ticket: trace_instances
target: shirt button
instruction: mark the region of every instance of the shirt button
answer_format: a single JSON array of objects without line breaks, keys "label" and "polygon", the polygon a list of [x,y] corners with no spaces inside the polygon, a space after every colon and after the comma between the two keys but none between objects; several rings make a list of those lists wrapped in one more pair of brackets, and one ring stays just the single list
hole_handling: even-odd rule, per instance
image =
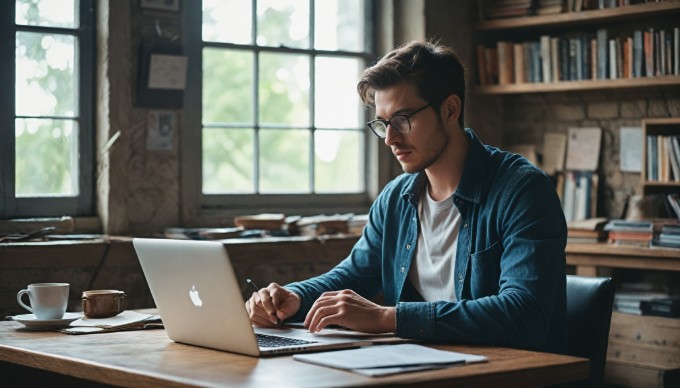
[{"label": "shirt button", "polygon": [[464,278],[463,275],[459,275],[459,282],[462,282]]},{"label": "shirt button", "polygon": [[406,249],[410,249],[411,247],[410,243],[409,245],[408,243],[406,246]]},{"label": "shirt button", "polygon": [[468,225],[466,222],[464,225],[464,228],[467,228],[468,226]]},{"label": "shirt button", "polygon": [[405,273],[406,269],[405,267],[401,267],[401,273]]}]

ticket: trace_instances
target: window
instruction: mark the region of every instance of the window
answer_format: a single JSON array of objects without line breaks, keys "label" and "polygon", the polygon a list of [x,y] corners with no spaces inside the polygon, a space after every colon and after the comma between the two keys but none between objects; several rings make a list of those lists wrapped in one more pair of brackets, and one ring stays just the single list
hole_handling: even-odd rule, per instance
[{"label": "window", "polygon": [[185,101],[187,135],[183,140],[185,188],[194,189],[200,208],[281,208],[285,206],[340,208],[344,205],[355,206],[368,203],[366,185],[366,157],[368,134],[365,128],[366,112],[356,92],[356,83],[372,55],[366,38],[370,29],[371,1],[364,0],[203,0],[201,9],[185,9],[185,47],[193,69],[200,69],[195,79],[190,79]]},{"label": "window", "polygon": [[93,2],[88,0],[17,0],[0,2],[0,84],[4,86],[0,90],[0,218],[92,214],[93,192],[93,141],[92,106],[94,84],[93,75]]}]

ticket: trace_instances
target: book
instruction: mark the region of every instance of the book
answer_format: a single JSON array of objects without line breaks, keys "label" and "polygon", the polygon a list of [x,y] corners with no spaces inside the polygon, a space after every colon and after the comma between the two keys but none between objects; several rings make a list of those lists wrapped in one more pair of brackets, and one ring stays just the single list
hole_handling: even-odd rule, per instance
[{"label": "book", "polygon": [[282,229],[285,224],[285,214],[263,213],[261,214],[236,216],[234,219],[235,226],[244,228],[245,229],[253,229],[276,230]]},{"label": "book", "polygon": [[640,301],[640,309],[643,315],[661,316],[665,317],[680,318],[680,295],[676,295],[665,298],[646,300]]},{"label": "book", "polygon": [[607,29],[600,29],[596,31],[597,49],[597,66],[598,72],[597,79],[608,79],[608,46]]}]

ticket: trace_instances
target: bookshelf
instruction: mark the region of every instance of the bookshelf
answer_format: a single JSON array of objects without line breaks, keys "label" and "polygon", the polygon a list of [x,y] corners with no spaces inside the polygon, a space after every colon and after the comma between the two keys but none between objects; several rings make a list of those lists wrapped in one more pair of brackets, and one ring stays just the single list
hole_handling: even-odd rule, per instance
[{"label": "bookshelf", "polygon": [[673,159],[680,163],[680,147],[676,150],[673,150],[673,146],[667,143],[662,145],[665,139],[671,139],[675,138],[678,146],[680,145],[680,118],[657,118],[653,119],[646,119],[642,121],[643,131],[643,137],[645,140],[645,146],[643,146],[643,165],[640,186],[644,195],[653,194],[657,194],[680,193],[680,166],[676,165],[674,170],[673,163]]},{"label": "bookshelf", "polygon": [[[608,8],[566,12],[548,15],[537,15],[477,21],[473,26],[477,39],[476,61],[478,80],[471,92],[478,95],[501,95],[601,90],[623,90],[680,86],[680,73],[677,52],[680,38],[675,30],[680,28],[680,1],[661,1]],[[644,35],[651,33],[651,54],[645,53]],[[655,46],[654,39],[671,42],[668,48],[664,42],[659,50],[654,51]],[[661,59],[657,52],[669,53],[670,58]],[[603,40],[598,40],[598,31],[604,31]],[[511,48],[500,48],[505,43],[510,43]],[[653,59],[652,67],[647,62],[650,55]],[[523,50],[515,47],[513,52],[512,46],[524,46]],[[664,31],[664,36],[658,37],[660,31]],[[663,66],[660,71],[654,66]],[[542,38],[547,38],[546,42],[541,42]]]}]

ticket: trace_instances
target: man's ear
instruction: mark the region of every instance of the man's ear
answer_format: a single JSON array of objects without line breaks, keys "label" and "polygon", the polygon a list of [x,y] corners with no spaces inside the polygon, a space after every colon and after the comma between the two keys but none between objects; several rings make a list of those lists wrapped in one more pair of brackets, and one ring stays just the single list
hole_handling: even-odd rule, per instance
[{"label": "man's ear", "polygon": [[461,113],[461,101],[459,97],[454,94],[450,94],[444,101],[441,107],[441,113],[446,122],[453,124],[458,122],[458,119]]}]

